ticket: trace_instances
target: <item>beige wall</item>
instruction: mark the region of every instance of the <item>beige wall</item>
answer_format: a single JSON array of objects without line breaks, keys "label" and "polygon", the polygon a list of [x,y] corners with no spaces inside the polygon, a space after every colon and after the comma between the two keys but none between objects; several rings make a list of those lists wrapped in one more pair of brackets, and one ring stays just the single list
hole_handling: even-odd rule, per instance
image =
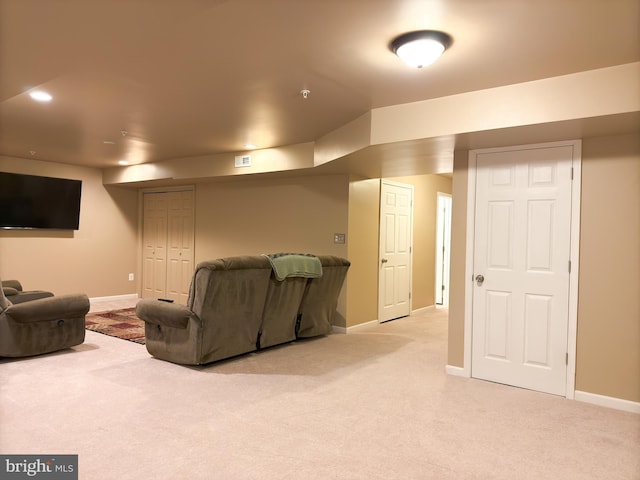
[{"label": "beige wall", "polygon": [[341,326],[349,327],[359,324],[377,320],[378,268],[378,247],[380,179],[363,179],[351,178],[349,190],[349,217],[348,257],[352,264],[349,273],[347,297],[347,323]]},{"label": "beige wall", "polygon": [[[639,304],[640,280],[640,134],[587,139],[582,142],[582,173],[579,296],[577,335],[576,390],[638,402],[640,398],[640,308]],[[464,294],[465,282],[467,151],[456,155],[454,168],[452,269],[448,361],[449,365],[462,367],[464,347]]]},{"label": "beige wall", "polygon": [[578,311],[576,389],[582,391],[640,402],[640,134],[590,139],[583,142],[579,300]]},{"label": "beige wall", "polygon": [[286,179],[240,179],[235,181],[197,184],[195,199],[195,262],[235,255],[254,255],[279,252],[303,252],[347,256],[347,245],[333,243],[334,233],[347,233],[348,177],[344,175],[301,177]]},{"label": "beige wall", "polygon": [[449,321],[448,326],[448,365],[460,367],[464,366],[464,338],[465,288],[467,284],[465,277],[466,257],[467,187],[468,151],[456,151],[454,155],[454,164],[452,194],[451,250],[450,271]]},{"label": "beige wall", "polygon": [[14,278],[20,280],[26,289],[37,289],[50,290],[57,294],[81,292],[93,297],[136,293],[136,282],[128,282],[128,273],[136,272],[137,246],[137,191],[115,187],[105,188],[102,184],[102,176],[100,170],[54,163],[6,157],[0,157],[0,171],[83,180],[79,231],[47,230],[0,230],[0,278],[7,279]]}]

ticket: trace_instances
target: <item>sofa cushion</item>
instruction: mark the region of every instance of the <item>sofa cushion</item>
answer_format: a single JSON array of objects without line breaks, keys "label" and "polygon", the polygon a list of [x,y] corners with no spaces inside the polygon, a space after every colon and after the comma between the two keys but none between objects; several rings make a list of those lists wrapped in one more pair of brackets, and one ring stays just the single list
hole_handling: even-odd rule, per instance
[{"label": "sofa cushion", "polygon": [[262,317],[262,322],[259,335],[258,348],[264,348],[296,340],[296,325],[299,308],[309,279],[301,277],[290,277],[282,281],[276,279],[275,271],[270,279]]},{"label": "sofa cushion", "polygon": [[53,297],[54,295],[52,292],[36,290],[32,291],[24,291],[20,292],[16,295],[11,295],[10,299],[13,304],[18,304],[28,302],[45,298]]},{"label": "sofa cushion", "polygon": [[320,257],[323,269],[323,277],[309,280],[299,311],[300,317],[297,334],[298,337],[310,337],[318,335],[325,335],[331,332],[333,321],[337,311],[338,298],[351,263],[347,259],[335,256],[325,255]]},{"label": "sofa cushion", "polygon": [[17,280],[2,280],[0,283],[2,286],[2,291],[6,297],[10,297],[10,302],[13,304],[17,304],[35,300],[54,296],[52,292],[44,291],[40,290],[24,291],[21,283]]}]

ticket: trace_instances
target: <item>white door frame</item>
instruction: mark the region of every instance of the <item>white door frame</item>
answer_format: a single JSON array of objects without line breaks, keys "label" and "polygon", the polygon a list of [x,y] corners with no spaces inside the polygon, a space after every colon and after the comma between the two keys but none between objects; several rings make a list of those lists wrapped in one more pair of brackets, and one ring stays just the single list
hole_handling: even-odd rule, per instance
[{"label": "white door frame", "polygon": [[573,178],[571,198],[571,229],[570,252],[571,270],[569,276],[569,300],[567,348],[568,354],[567,365],[566,398],[573,399],[575,392],[578,292],[580,216],[581,182],[581,140],[566,141],[506,147],[473,150],[469,151],[468,168],[466,240],[464,330],[464,361],[462,371],[458,372],[463,376],[471,377],[473,290],[474,238],[476,184],[476,158],[479,153],[510,151],[508,150],[569,146],[573,147],[572,165],[573,169]]},{"label": "white door frame", "polygon": [[[450,274],[451,217],[452,194],[437,192],[437,207],[436,224],[437,228],[436,237],[436,275],[434,304],[438,305],[438,299],[442,296],[442,306],[448,306],[449,302]],[[447,199],[449,210],[445,213],[442,209],[443,199]],[[442,293],[442,288],[443,284],[446,288],[446,300]],[[445,263],[445,271],[443,275],[442,271],[442,264]],[[446,255],[443,255],[443,249],[446,243]],[[443,226],[445,232],[440,231]]]}]

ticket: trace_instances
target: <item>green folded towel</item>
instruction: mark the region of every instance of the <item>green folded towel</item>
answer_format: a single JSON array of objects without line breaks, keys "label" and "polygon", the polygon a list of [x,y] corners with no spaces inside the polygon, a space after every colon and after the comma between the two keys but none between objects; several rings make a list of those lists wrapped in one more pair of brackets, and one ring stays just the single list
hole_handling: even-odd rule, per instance
[{"label": "green folded towel", "polygon": [[322,266],[318,257],[314,255],[308,254],[282,253],[264,254],[269,260],[272,266],[276,279],[281,281],[288,277],[294,277],[317,278],[322,276]]}]

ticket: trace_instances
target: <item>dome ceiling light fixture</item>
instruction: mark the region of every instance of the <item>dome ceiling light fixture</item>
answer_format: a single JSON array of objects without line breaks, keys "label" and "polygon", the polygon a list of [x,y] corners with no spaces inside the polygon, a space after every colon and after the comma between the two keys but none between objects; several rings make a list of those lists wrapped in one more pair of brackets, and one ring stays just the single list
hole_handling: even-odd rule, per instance
[{"label": "dome ceiling light fixture", "polygon": [[31,98],[39,102],[49,102],[52,100],[52,96],[47,92],[38,90],[39,91],[34,91],[29,94]]},{"label": "dome ceiling light fixture", "polygon": [[428,30],[422,30],[405,33],[395,38],[390,45],[390,49],[401,59],[407,64],[412,67],[421,68],[429,65],[436,61],[440,56],[452,43],[452,37],[446,33],[440,31]]}]

